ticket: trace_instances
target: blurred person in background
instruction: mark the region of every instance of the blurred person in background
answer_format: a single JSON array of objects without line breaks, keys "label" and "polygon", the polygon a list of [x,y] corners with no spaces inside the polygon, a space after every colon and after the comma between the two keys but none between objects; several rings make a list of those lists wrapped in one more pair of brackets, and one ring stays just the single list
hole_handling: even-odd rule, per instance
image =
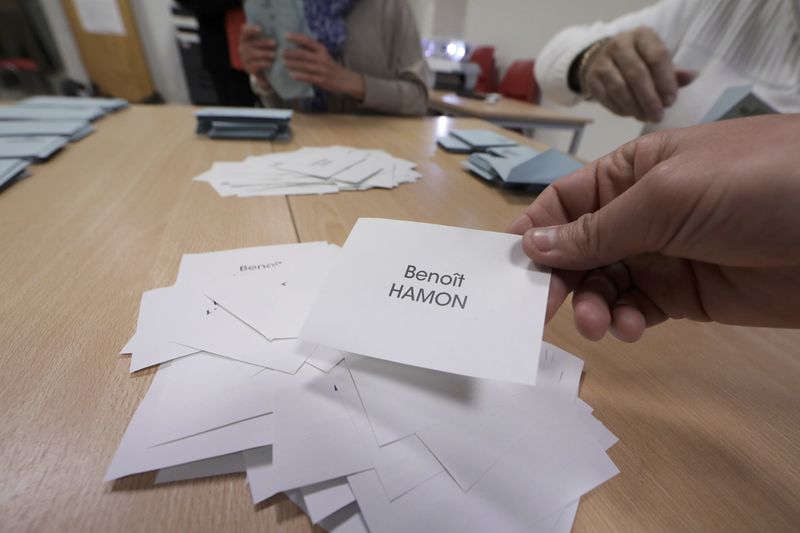
[{"label": "blurred person in background", "polygon": [[[250,74],[252,87],[266,107],[290,107],[301,110],[327,112],[377,112],[401,115],[423,115],[427,112],[429,70],[422,52],[420,37],[412,11],[405,0],[303,0],[306,21],[313,36],[290,34],[287,39],[297,46],[284,50],[277,50],[275,40],[264,37],[259,27],[249,24],[243,25],[240,37],[240,54],[245,70]],[[271,88],[264,74],[272,65],[278,54],[282,54],[285,65],[293,79],[312,84],[316,93],[313,98],[297,101],[283,101]]]},{"label": "blurred person in background", "polygon": [[611,21],[565,28],[547,44],[535,62],[536,77],[545,97],[565,105],[573,105],[584,100],[595,100],[617,115],[634,117],[646,123],[644,132],[697,124],[727,88],[751,84],[756,95],[779,112],[800,112],[800,0],[661,0],[654,5]]}]

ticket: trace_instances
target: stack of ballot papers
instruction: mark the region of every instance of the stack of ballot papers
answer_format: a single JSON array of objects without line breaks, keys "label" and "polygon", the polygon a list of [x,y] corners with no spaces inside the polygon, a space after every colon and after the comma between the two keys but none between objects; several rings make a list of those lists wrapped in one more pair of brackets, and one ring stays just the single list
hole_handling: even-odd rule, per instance
[{"label": "stack of ballot papers", "polygon": [[196,133],[206,135],[210,138],[219,139],[288,140],[291,136],[291,130],[289,124],[293,114],[293,110],[285,109],[268,109],[233,107],[208,107],[196,112],[197,124]]},{"label": "stack of ballot papers", "polygon": [[[518,236],[398,221],[360,219],[342,249],[323,242],[270,246],[183,255],[175,285],[146,292],[142,297],[136,332],[121,353],[131,354],[131,371],[160,365],[124,436],[107,472],[106,480],[156,470],[155,484],[245,472],[254,505],[283,492],[319,526],[331,532],[485,531],[570,532],[581,496],[619,473],[605,452],[618,440],[577,396],[584,362],[573,355],[540,339],[550,273],[524,259]],[[365,351],[358,355],[342,347],[352,344]]]},{"label": "stack of ballot papers", "polygon": [[307,147],[291,152],[281,152],[249,157],[239,162],[217,162],[207,171],[195,177],[194,180],[207,182],[223,197],[233,196],[244,197],[256,196],[326,194],[344,191],[357,191],[375,188],[391,189],[403,184],[417,181],[421,176],[415,169],[413,162],[393,157],[385,151],[360,149],[341,146]]}]

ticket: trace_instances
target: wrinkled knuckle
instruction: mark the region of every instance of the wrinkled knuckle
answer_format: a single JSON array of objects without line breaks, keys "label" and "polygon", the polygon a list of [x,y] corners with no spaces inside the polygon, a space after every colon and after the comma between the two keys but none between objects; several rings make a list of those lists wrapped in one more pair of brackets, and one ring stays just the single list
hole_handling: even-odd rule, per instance
[{"label": "wrinkled knuckle", "polygon": [[597,217],[596,213],[586,213],[579,218],[575,226],[575,230],[579,234],[572,237],[576,247],[576,250],[580,257],[589,258],[596,258],[600,256],[601,244],[601,239]]},{"label": "wrinkled knuckle", "polygon": [[652,58],[657,63],[667,63],[671,61],[671,56],[669,52],[666,48],[662,46],[658,46],[653,53]]},{"label": "wrinkled knuckle", "polygon": [[619,37],[612,40],[608,42],[606,46],[606,50],[610,55],[615,56],[623,52],[626,48],[624,37]]},{"label": "wrinkled knuckle", "polygon": [[614,75],[612,69],[609,67],[604,65],[598,67],[595,72],[595,75],[598,80],[604,84],[607,85],[614,81]]},{"label": "wrinkled knuckle", "polygon": [[588,91],[592,95],[599,100],[598,101],[602,102],[606,99],[604,87],[600,80],[596,78],[590,78],[587,83]]},{"label": "wrinkled knuckle", "polygon": [[605,82],[605,86],[610,93],[620,93],[626,90],[627,88],[624,82],[614,77]]}]

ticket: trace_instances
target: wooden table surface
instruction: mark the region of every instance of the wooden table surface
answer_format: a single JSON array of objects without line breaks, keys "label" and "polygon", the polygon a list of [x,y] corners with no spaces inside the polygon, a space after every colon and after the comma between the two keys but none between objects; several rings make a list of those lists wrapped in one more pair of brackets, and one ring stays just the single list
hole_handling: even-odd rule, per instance
[{"label": "wooden table surface", "polygon": [[458,115],[465,115],[490,120],[533,121],[540,124],[575,125],[585,125],[594,121],[590,118],[577,116],[541,106],[506,97],[501,98],[498,102],[491,104],[479,99],[462,97],[453,92],[434,90],[430,94],[431,104],[435,109],[452,112]]},{"label": "wooden table surface", "polygon": [[[144,395],[153,371],[130,376],[127,359],[115,355],[134,330],[141,292],[173,282],[182,253],[322,239],[341,244],[358,216],[379,216],[500,230],[533,198],[524,194],[503,192],[464,173],[458,166],[463,157],[437,151],[433,140],[451,127],[477,127],[476,120],[299,116],[294,120],[295,140],[285,144],[197,139],[191,107],[134,107],[98,122],[97,132],[32,171],[34,175],[0,193],[0,401],[0,531],[310,531],[308,520],[282,496],[253,508],[242,475],[152,487],[152,473],[104,484],[102,477],[136,406]],[[676,321],[651,329],[640,343],[628,346],[610,338],[596,344],[581,339],[573,329],[571,310],[565,306],[546,329],[545,338],[584,358],[587,367],[580,394],[621,441],[609,453],[623,473],[582,499],[574,531],[796,531],[800,521],[800,331],[741,328]],[[238,160],[251,154],[331,143],[382,149],[417,162],[424,179],[392,191],[374,190],[316,197],[222,199],[206,184],[189,180],[217,160]]]}]

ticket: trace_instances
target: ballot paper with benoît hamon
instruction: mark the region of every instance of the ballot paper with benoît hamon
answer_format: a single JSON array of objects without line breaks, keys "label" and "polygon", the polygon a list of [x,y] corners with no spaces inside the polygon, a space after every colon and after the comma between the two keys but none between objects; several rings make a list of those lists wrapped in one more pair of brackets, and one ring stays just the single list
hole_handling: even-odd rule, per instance
[{"label": "ballot paper with beno\u00eet hamon", "polygon": [[520,236],[507,234],[419,223],[378,219],[360,219],[353,228],[327,281],[323,286],[300,334],[301,339],[353,353],[415,366],[463,375],[529,384],[535,384],[550,280],[549,271],[536,265],[522,252]]}]

